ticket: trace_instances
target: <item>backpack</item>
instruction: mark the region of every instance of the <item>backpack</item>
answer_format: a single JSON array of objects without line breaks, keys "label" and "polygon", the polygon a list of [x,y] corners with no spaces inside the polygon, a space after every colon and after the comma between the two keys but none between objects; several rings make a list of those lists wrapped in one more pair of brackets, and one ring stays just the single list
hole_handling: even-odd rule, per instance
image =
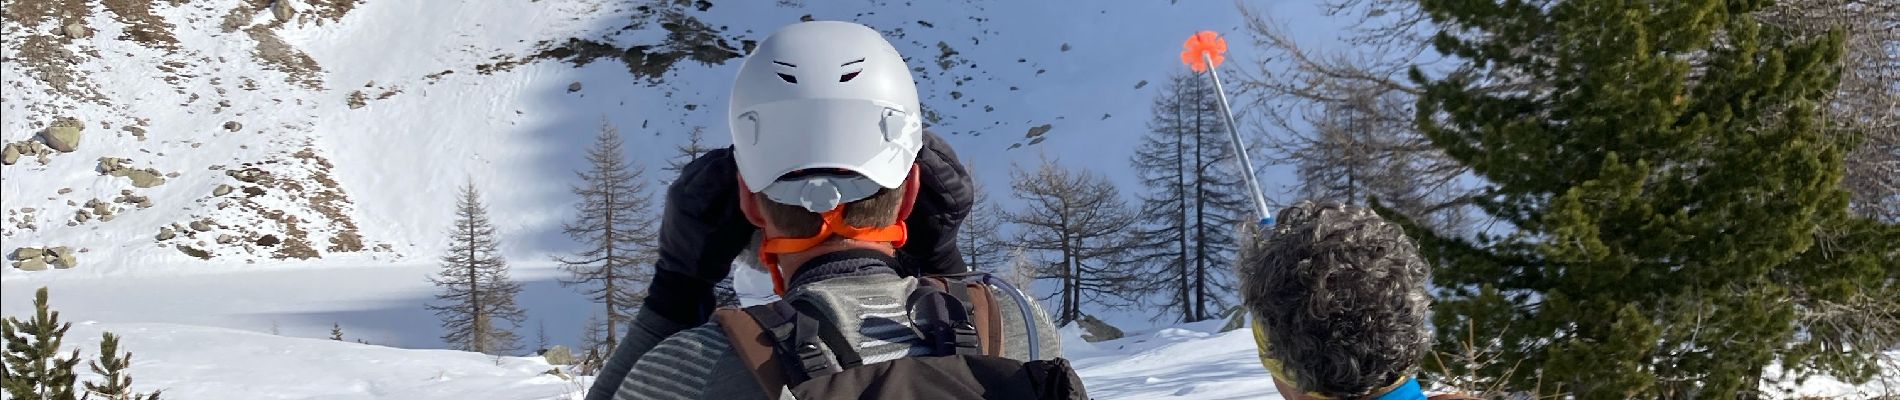
[{"label": "backpack", "polygon": [[920,277],[917,288],[905,299],[915,332],[932,351],[929,355],[907,357],[866,365],[839,329],[817,318],[820,308],[809,299],[784,300],[742,308],[721,308],[714,313],[741,362],[749,368],[769,399],[779,400],[786,387],[796,399],[1087,399],[1079,378],[1065,359],[1022,361],[1003,357],[1003,321],[987,281],[999,282],[985,273]]}]

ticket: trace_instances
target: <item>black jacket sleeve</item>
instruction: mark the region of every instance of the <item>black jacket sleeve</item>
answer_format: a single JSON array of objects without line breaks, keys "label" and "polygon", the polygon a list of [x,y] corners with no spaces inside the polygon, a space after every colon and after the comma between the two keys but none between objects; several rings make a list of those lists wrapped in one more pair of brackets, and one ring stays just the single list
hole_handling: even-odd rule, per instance
[{"label": "black jacket sleeve", "polygon": [[688,325],[703,323],[716,305],[712,290],[714,285],[729,275],[733,261],[748,245],[756,228],[746,220],[738,204],[737,166],[732,159],[731,148],[713,150],[684,165],[680,175],[667,189],[659,236],[659,255],[654,278],[649,287],[649,296],[644,308],[677,323]]},{"label": "black jacket sleeve", "polygon": [[909,240],[899,253],[900,263],[899,272],[908,275],[925,275],[967,272],[967,268],[954,241],[961,224],[968,216],[974,203],[975,187],[967,170],[948,143],[934,133],[925,132],[924,146],[915,162],[920,166],[922,187],[912,213],[906,220],[909,232]]}]

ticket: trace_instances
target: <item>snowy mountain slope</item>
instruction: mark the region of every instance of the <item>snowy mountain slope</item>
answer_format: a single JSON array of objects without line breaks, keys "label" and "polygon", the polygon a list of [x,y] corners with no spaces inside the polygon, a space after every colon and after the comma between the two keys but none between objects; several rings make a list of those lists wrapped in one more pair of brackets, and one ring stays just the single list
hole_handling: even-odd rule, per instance
[{"label": "snowy mountain slope", "polygon": [[[1127,155],[1116,142],[1131,142],[1147,101],[1131,86],[1169,68],[1179,34],[1204,26],[1233,25],[1230,5],[1171,5],[1157,1],[1110,5],[1027,2],[781,2],[770,6],[652,1],[530,0],[408,2],[336,0],[141,2],[65,0],[8,5],[4,24],[4,142],[30,141],[57,117],[77,117],[86,127],[77,152],[50,154],[44,166],[31,156],[4,168],[7,252],[19,246],[69,246],[86,250],[84,274],[111,274],[114,270],[319,260],[380,263],[433,255],[452,187],[470,179],[486,190],[510,254],[536,259],[571,246],[555,229],[573,201],[567,189],[590,131],[608,120],[636,139],[629,154],[648,168],[650,180],[666,181],[659,167],[692,127],[705,127],[712,145],[724,144],[724,96],[745,42],[803,18],[856,20],[884,30],[916,66],[934,129],[949,136],[990,187],[1005,187],[1009,163],[1035,159],[1030,150],[1068,141],[1049,154],[1092,168],[1120,169]],[[123,189],[154,199],[149,209],[118,206],[112,220],[67,224],[87,200],[119,197]],[[129,158],[131,166],[169,175],[164,184],[144,189],[98,171],[100,157]],[[1040,124],[1054,124],[1048,145],[1005,150],[1032,140],[1019,135]],[[1129,29],[1104,30],[1099,20],[1168,15]],[[232,185],[232,193],[214,197],[220,185]],[[177,238],[157,240],[165,227]]]},{"label": "snowy mountain slope", "polygon": [[[1134,190],[1125,169],[1129,149],[1142,132],[1151,89],[1134,88],[1139,81],[1157,81],[1178,67],[1179,36],[1203,28],[1233,32],[1238,23],[1230,3],[905,1],[736,3],[582,0],[450,0],[425,2],[334,0],[216,0],[142,3],[63,0],[6,6],[0,110],[4,143],[31,141],[56,117],[76,117],[87,126],[78,150],[0,167],[0,191],[9,220],[0,226],[0,254],[24,247],[69,246],[79,251],[79,269],[49,272],[67,276],[101,276],[256,268],[253,264],[297,267],[424,263],[436,256],[455,186],[471,180],[482,188],[511,259],[534,262],[576,246],[558,230],[574,199],[568,189],[592,130],[609,121],[630,138],[629,156],[648,169],[648,180],[671,181],[661,166],[691,129],[704,126],[709,145],[725,145],[725,94],[744,44],[801,18],[861,21],[886,32],[914,66],[934,130],[946,135],[989,191],[1006,190],[1011,164],[1035,163],[1042,155],[1106,173]],[[144,189],[98,171],[101,157],[128,158],[130,166],[170,176],[160,185]],[[94,199],[111,204],[114,216],[66,225]],[[151,200],[149,209],[112,201],[126,192]],[[1110,317],[1113,323],[1142,326],[1147,316]],[[1054,129],[1035,139],[1024,133],[1046,123]],[[21,271],[0,267],[0,276],[15,277]],[[82,35],[66,36],[67,25],[77,26]],[[1293,16],[1313,9],[1286,7]],[[1010,195],[990,196],[1009,205]]]},{"label": "snowy mountain slope", "polygon": [[[60,245],[83,249],[88,273],[98,274],[153,264],[175,264],[206,256],[234,263],[274,259],[312,259],[326,253],[361,253],[378,249],[357,232],[356,208],[343,187],[330,177],[329,150],[313,146],[321,68],[276,35],[280,30],[333,17],[317,7],[289,15],[292,22],[278,22],[271,13],[245,13],[237,1],[149,6],[140,2],[54,2],[10,3],[4,25],[7,63],[0,71],[8,87],[1,126],[8,144],[28,140],[55,117],[77,118],[86,126],[75,152],[50,154],[45,164],[25,159],[5,167],[4,194],[10,219],[2,236],[13,246]],[[151,197],[151,208],[120,207],[112,217],[75,222],[76,203],[125,195]],[[130,180],[101,173],[103,157],[126,158],[133,168],[147,168],[166,177],[162,184],[137,188]],[[65,18],[35,18],[30,7],[61,6],[45,13]],[[216,197],[219,184],[239,189]],[[156,239],[166,227],[174,232],[171,239]],[[69,51],[51,55],[37,46]],[[30,213],[38,224],[22,224]]]}]

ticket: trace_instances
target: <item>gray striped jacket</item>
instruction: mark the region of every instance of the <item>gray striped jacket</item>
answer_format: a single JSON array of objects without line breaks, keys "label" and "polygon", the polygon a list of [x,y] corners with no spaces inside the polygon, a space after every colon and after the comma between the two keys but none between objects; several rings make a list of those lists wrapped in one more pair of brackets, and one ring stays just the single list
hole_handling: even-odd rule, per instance
[{"label": "gray striped jacket", "polygon": [[[666,337],[648,351],[625,349],[615,352],[643,353],[614,393],[615,400],[666,399],[764,399],[763,391],[750,372],[738,359],[717,322],[709,322]],[[911,329],[904,301],[917,284],[916,279],[887,273],[841,276],[796,286],[787,293],[787,298],[811,297],[826,307],[824,319],[836,324],[868,364],[929,352]],[[1013,295],[992,289],[1004,321],[1005,357],[1026,360],[1029,356],[1027,348],[1029,333]],[[1031,299],[1040,358],[1051,359],[1061,355],[1060,342],[1045,312]],[[665,319],[642,313],[635,324],[669,324]],[[635,331],[664,332],[665,326],[636,326]],[[640,341],[630,336],[621,346],[635,345]]]}]

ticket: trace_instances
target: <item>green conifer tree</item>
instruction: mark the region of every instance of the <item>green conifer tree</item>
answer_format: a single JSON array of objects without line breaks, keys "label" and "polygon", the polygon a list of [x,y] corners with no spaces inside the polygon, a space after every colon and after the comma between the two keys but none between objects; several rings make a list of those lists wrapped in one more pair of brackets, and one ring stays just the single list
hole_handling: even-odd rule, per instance
[{"label": "green conifer tree", "polygon": [[1732,398],[1757,396],[1765,366],[1779,360],[1800,371],[1841,350],[1802,352],[1794,321],[1803,310],[1790,300],[1818,296],[1847,299],[1893,281],[1891,226],[1848,217],[1841,154],[1852,146],[1816,119],[1825,97],[1837,82],[1840,36],[1801,37],[1765,27],[1752,15],[1767,3],[1754,0],[1623,1],[1619,0],[1492,1],[1420,0],[1419,5],[1440,29],[1431,42],[1455,67],[1434,77],[1415,67],[1411,78],[1422,86],[1417,124],[1433,143],[1489,184],[1476,206],[1488,217],[1509,225],[1465,237],[1409,226],[1436,263],[1435,278],[1441,289],[1435,317],[1441,348],[1451,348],[1470,337],[1496,337],[1490,349],[1511,362],[1483,365],[1428,358],[1427,370],[1498,377],[1515,389],[1573,393],[1579,398]]},{"label": "green conifer tree", "polygon": [[6,374],[0,378],[0,386],[12,399],[74,400],[75,396],[73,389],[76,378],[72,370],[79,362],[78,349],[74,349],[68,356],[61,358],[59,354],[64,335],[71,326],[70,322],[60,323],[58,311],[52,311],[48,305],[48,290],[42,286],[35,294],[35,314],[29,321],[22,321],[13,317],[6,317],[0,324],[5,343],[4,361]]},{"label": "green conifer tree", "polygon": [[105,400],[158,400],[161,392],[156,391],[149,394],[136,393],[131,391],[132,380],[125,370],[131,365],[132,354],[128,351],[122,355],[118,353],[119,336],[106,331],[100,343],[100,358],[90,363],[90,370],[104,379],[102,383],[84,382],[88,397],[99,394]]}]

